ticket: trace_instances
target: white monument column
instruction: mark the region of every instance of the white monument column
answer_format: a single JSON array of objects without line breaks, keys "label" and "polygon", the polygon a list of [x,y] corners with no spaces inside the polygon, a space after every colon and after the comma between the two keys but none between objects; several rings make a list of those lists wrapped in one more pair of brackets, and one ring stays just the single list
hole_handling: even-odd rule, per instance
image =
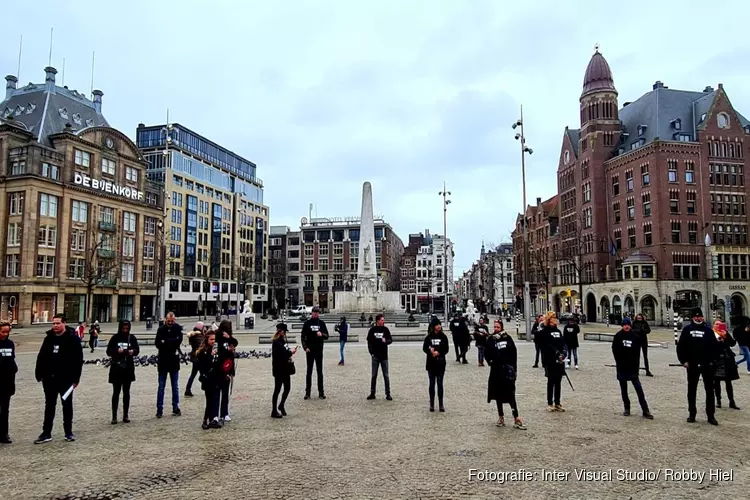
[{"label": "white monument column", "polygon": [[377,274],[373,207],[372,188],[370,182],[364,182],[363,187],[360,226],[360,233],[358,261],[356,284],[356,290],[360,295],[365,294],[371,295],[377,293]]}]

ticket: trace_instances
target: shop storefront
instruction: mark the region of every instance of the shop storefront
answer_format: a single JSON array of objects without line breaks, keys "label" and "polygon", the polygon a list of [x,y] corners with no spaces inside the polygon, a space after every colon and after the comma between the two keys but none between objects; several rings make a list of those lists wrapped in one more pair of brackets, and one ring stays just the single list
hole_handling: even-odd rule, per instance
[{"label": "shop storefront", "polygon": [[130,321],[134,321],[135,307],[135,295],[120,295],[118,298],[118,310],[117,317],[119,321],[126,320]]},{"label": "shop storefront", "polygon": [[111,303],[112,295],[93,295],[93,319],[102,323],[110,322],[111,308]]},{"label": "shop storefront", "polygon": [[17,324],[19,316],[18,315],[18,306],[19,300],[18,295],[12,294],[14,295],[0,295],[0,319],[8,321],[12,324]]},{"label": "shop storefront", "polygon": [[66,294],[64,298],[64,312],[67,322],[71,324],[74,324],[85,321],[85,314],[86,296],[79,294]]},{"label": "shop storefront", "polygon": [[32,294],[32,313],[31,320],[32,324],[52,323],[52,317],[56,314],[57,294]]}]

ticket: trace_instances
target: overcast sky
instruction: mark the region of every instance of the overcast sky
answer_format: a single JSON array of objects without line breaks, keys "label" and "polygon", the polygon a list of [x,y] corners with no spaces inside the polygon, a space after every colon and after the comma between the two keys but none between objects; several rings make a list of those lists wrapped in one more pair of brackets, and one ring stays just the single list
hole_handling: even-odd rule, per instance
[{"label": "overcast sky", "polygon": [[659,79],[672,88],[696,90],[722,82],[736,108],[750,117],[750,39],[745,35],[750,7],[742,0],[725,1],[717,11],[701,0],[627,6],[616,13],[601,2],[537,0],[533,2],[388,0],[208,1],[186,0],[178,2],[134,0],[123,2],[41,0],[32,3],[6,2],[2,7],[0,74],[16,74],[19,38],[23,34],[21,83],[42,82],[48,60],[50,27],[54,27],[52,63],[61,73],[65,57],[65,85],[89,93],[92,51],[96,51],[95,87],[104,91],[103,111],[111,125],[134,137],[137,123],[164,123],[167,107],[172,121],[181,123],[256,163],[273,224],[297,227],[313,202],[318,216],[359,216],[362,182],[372,181],[375,213],[383,215],[405,242],[410,234],[427,229],[442,234],[442,200],[438,195],[444,179],[452,193],[448,216],[448,235],[455,243],[457,276],[478,257],[481,242],[508,242],[515,215],[522,208],[520,152],[510,127],[524,104],[527,142],[535,151],[528,162],[528,202],[555,194],[557,165],[564,126],[578,127],[578,101],[585,69],[596,42],[612,68],[621,103],[637,99]]}]

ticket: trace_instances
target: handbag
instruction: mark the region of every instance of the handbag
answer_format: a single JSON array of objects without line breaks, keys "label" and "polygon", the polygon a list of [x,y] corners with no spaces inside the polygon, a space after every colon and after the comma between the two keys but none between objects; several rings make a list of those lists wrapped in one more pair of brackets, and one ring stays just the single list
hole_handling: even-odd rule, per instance
[{"label": "handbag", "polygon": [[293,375],[296,374],[296,368],[293,359],[290,357],[288,361],[288,365],[287,367],[288,373],[289,375]]}]

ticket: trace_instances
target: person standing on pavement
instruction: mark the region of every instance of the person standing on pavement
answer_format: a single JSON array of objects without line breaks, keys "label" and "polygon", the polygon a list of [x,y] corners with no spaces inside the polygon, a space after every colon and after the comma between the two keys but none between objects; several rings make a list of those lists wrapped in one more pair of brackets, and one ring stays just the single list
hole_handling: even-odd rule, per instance
[{"label": "person standing on pavement", "polygon": [[563,330],[563,334],[565,342],[567,355],[566,364],[566,368],[569,368],[572,360],[574,360],[575,369],[579,370],[578,361],[578,353],[577,353],[579,345],[578,335],[580,332],[580,328],[576,322],[575,317],[571,316],[568,321]]},{"label": "person standing on pavement", "polygon": [[167,380],[169,376],[172,393],[173,416],[181,416],[181,411],[179,405],[179,379],[180,361],[179,352],[183,338],[182,327],[176,323],[174,312],[168,312],[165,318],[164,324],[160,326],[156,333],[155,342],[158,352],[158,359],[157,363],[158,375],[157,410],[156,417],[162,419],[163,413],[164,394]]},{"label": "person standing on pavement", "polygon": [[190,356],[192,367],[191,373],[188,380],[185,392],[185,397],[193,397],[193,394],[191,390],[195,379],[199,372],[199,367],[196,361],[196,354],[203,342],[205,335],[204,331],[205,327],[203,322],[199,321],[195,325],[193,330],[188,335],[188,342],[191,347],[191,351]]},{"label": "person standing on pavement", "polygon": [[448,339],[442,330],[442,326],[439,320],[431,325],[430,329],[423,343],[423,351],[426,355],[426,371],[428,372],[429,382],[430,412],[434,412],[435,392],[435,385],[437,385],[437,392],[440,412],[445,412],[444,401],[444,385],[443,383],[446,366],[446,356],[450,350]]},{"label": "person standing on pavement", "polygon": [[223,423],[232,421],[229,412],[229,408],[230,386],[235,375],[235,353],[238,343],[237,339],[232,336],[232,324],[231,320],[226,319],[221,321],[218,327],[216,335],[216,341],[218,348],[218,354],[224,376],[220,389],[220,419]]},{"label": "person standing on pavement", "polygon": [[695,422],[697,412],[696,397],[698,382],[702,376],[706,398],[706,412],[708,422],[713,425],[718,425],[715,416],[714,381],[715,363],[719,350],[719,344],[712,329],[706,325],[701,308],[695,308],[692,312],[692,321],[683,328],[678,342],[676,351],[679,362],[686,368],[688,387],[687,393],[689,412],[687,422],[691,423]]},{"label": "person standing on pavement", "polygon": [[82,349],[84,346],[85,334],[86,326],[85,322],[79,322],[78,326],[75,331],[77,336],[79,339]]},{"label": "person standing on pavement", "polygon": [[716,362],[716,371],[714,377],[714,387],[716,399],[716,408],[721,408],[721,381],[725,382],[728,401],[730,409],[741,410],[735,403],[732,381],[740,379],[735,359],[735,354],[731,348],[736,344],[735,340],[727,330],[726,324],[720,321],[715,321],[713,329],[719,345]]},{"label": "person standing on pavement", "polygon": [[503,404],[506,403],[510,405],[514,419],[514,428],[520,430],[527,430],[519,415],[516,399],[517,357],[517,349],[513,340],[504,329],[501,320],[496,320],[493,326],[493,334],[486,339],[486,359],[491,368],[488,383],[488,391],[487,402],[496,401],[498,416],[497,427],[505,427]]},{"label": "person standing on pavement", "polygon": [[219,361],[218,350],[216,343],[216,333],[212,331],[207,332],[201,345],[196,353],[197,362],[199,367],[201,388],[204,392],[206,400],[202,426],[205,431],[211,428],[217,429],[222,427],[219,417],[220,389],[223,380],[225,376]]},{"label": "person standing on pavement", "polygon": [[10,322],[5,320],[0,320],[0,444],[11,444],[12,441],[9,435],[9,424],[10,402],[11,398],[15,393],[15,377],[18,370],[15,358],[15,345],[13,341],[9,339],[11,328]]},{"label": "person standing on pavement", "polygon": [[480,319],[479,324],[476,326],[474,335],[475,343],[478,353],[478,366],[483,367],[485,359],[485,349],[489,335],[490,335],[486,324],[484,319]]},{"label": "person standing on pavement", "polygon": [[[273,337],[272,342],[272,374],[274,378],[274,390],[272,398],[272,407],[271,418],[281,418],[288,415],[285,409],[285,405],[291,386],[291,376],[295,370],[293,362],[293,357],[297,351],[297,346],[292,351],[288,345],[286,335],[288,331],[287,325],[283,323],[276,324],[276,332]],[[280,404],[277,400],[283,386],[283,391]]]},{"label": "person standing on pavement", "polygon": [[742,323],[734,329],[733,334],[743,358],[738,359],[735,363],[739,366],[744,361],[746,364],[747,372],[750,376],[750,321],[745,317]]},{"label": "person standing on pavement", "polygon": [[323,354],[324,342],[330,337],[325,322],[319,318],[320,308],[316,306],[312,308],[311,319],[307,320],[303,325],[300,337],[302,346],[306,353],[306,358],[307,366],[306,375],[305,400],[310,399],[313,366],[314,364],[317,371],[317,380],[319,399],[326,399],[324,387],[323,368]]},{"label": "person standing on pavement", "polygon": [[648,336],[651,332],[650,326],[647,321],[645,321],[643,314],[638,313],[635,317],[635,319],[632,323],[632,330],[636,335],[640,337],[644,363],[646,371],[646,376],[653,377],[653,375],[650,371],[648,356]]},{"label": "person standing on pavement", "polygon": [[120,395],[122,391],[123,407],[123,423],[129,423],[130,390],[132,382],[135,381],[135,370],[134,357],[138,356],[140,352],[138,341],[135,336],[130,333],[131,327],[131,322],[126,320],[120,322],[117,333],[111,337],[107,344],[107,354],[111,360],[108,382],[113,385],[112,406],[112,425],[117,424],[117,417]]},{"label": "person standing on pavement", "polygon": [[385,319],[383,314],[377,314],[375,320],[375,325],[369,331],[367,337],[368,350],[371,356],[371,390],[367,399],[372,400],[376,398],[376,391],[378,370],[382,369],[383,376],[385,387],[386,400],[392,401],[390,386],[388,358],[388,347],[392,342],[392,337],[390,331],[385,325]]},{"label": "person standing on pavement", "polygon": [[94,321],[94,322],[91,326],[89,333],[89,345],[91,353],[95,352],[95,349],[98,345],[98,340],[100,332],[100,327],[98,321]]},{"label": "person standing on pavement", "polygon": [[[456,358],[456,362],[461,362],[461,350],[460,345],[462,344],[461,337],[461,319],[462,319],[461,315],[457,312],[454,316],[453,320],[450,322],[449,327],[452,337]],[[430,326],[434,326],[434,322]]]},{"label": "person standing on pavement", "polygon": [[[531,330],[535,347],[535,362],[532,368],[538,368],[540,357],[541,348],[540,347],[538,335],[540,329],[543,325],[542,323],[543,319],[543,315],[539,314],[536,318]],[[544,356],[542,356],[542,364],[544,368]]]},{"label": "person standing on pavement", "polygon": [[548,411],[553,412],[564,412],[565,410],[561,404],[561,381],[565,374],[565,342],[563,334],[559,331],[557,318],[555,312],[548,312],[544,319],[543,327],[538,334],[547,380],[547,395]]},{"label": "person standing on pavement", "polygon": [[339,333],[340,359],[339,366],[345,366],[344,351],[345,345],[348,339],[349,325],[346,320],[346,316],[342,316],[340,323],[335,326],[335,331]]},{"label": "person standing on pavement", "polygon": [[58,396],[62,401],[64,434],[67,442],[76,441],[72,430],[73,414],[73,390],[79,385],[83,363],[83,354],[77,336],[68,331],[63,314],[54,314],[52,322],[52,328],[47,331],[36,360],[35,379],[43,384],[45,396],[45,406],[43,431],[34,444],[42,444],[52,440],[51,434],[54,422]]},{"label": "person standing on pavement", "polygon": [[621,330],[616,333],[612,344],[612,351],[615,361],[617,374],[624,406],[623,416],[630,416],[631,407],[628,392],[628,382],[631,382],[636,392],[642,411],[643,417],[647,419],[653,419],[649,409],[639,377],[641,343],[644,342],[644,337],[633,329],[629,318],[623,318]]}]

